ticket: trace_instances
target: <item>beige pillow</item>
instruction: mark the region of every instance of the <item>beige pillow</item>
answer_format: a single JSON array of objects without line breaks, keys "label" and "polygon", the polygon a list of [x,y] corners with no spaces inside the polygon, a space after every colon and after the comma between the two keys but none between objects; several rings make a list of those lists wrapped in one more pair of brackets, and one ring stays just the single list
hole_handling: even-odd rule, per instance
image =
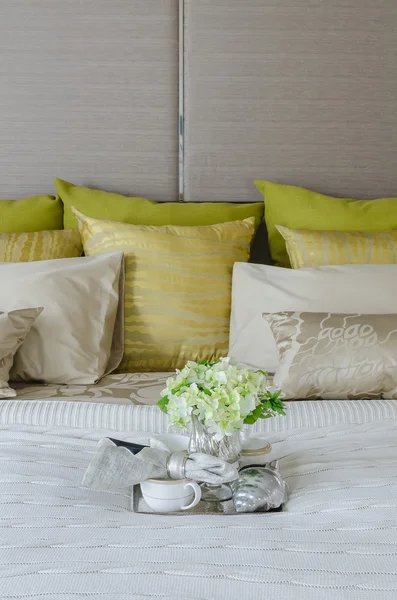
[{"label": "beige pillow", "polygon": [[269,323],[279,350],[280,363],[273,382],[281,387],[287,399],[356,399],[365,398],[376,399],[380,398],[397,399],[397,314],[379,315],[314,313],[304,312],[280,312],[271,314],[263,315]]},{"label": "beige pillow", "polygon": [[0,263],[0,306],[7,310],[11,310],[22,305],[43,306],[44,310],[33,326],[23,345],[16,354],[10,377],[11,381],[37,381],[62,384],[91,384],[116,368],[121,360],[123,352],[123,307],[118,301],[124,297],[119,285],[123,283],[123,256],[121,252],[104,256],[60,259],[27,263]]},{"label": "beige pillow", "polygon": [[287,269],[264,265],[239,263],[234,265],[232,292],[232,305],[230,325],[230,341],[228,354],[239,362],[247,365],[251,368],[267,370],[272,373],[276,371],[279,364],[278,350],[269,325],[262,317],[262,313],[271,313],[283,311],[320,312],[351,314],[396,314],[397,280],[397,265],[342,265],[300,269]]},{"label": "beige pillow", "polygon": [[11,311],[7,313],[0,311],[0,398],[8,398],[16,396],[16,392],[8,386],[9,376],[9,372],[12,366],[15,353],[22,344],[35,320],[42,311],[42,308],[30,308]]}]

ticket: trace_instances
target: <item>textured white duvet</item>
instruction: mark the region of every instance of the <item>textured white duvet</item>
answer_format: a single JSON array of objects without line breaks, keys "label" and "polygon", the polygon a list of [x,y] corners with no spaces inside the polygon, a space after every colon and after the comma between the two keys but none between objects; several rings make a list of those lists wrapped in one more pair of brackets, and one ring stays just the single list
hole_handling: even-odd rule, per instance
[{"label": "textured white duvet", "polygon": [[[86,405],[84,417],[65,402],[62,416],[63,426],[52,423],[61,416],[51,411],[51,402],[29,404],[6,401],[0,403],[0,599],[69,600],[95,599],[102,600],[253,600],[393,600],[397,598],[397,402],[298,403],[291,405],[287,431],[268,431],[267,438],[273,443],[273,457],[280,457],[280,468],[289,485],[290,497],[284,513],[261,515],[168,517],[139,515],[128,512],[129,495],[96,492],[79,487],[82,475],[95,449],[96,441],[108,432],[95,430],[95,421],[103,423],[103,405]],[[123,407],[108,407],[108,416],[112,435]],[[45,409],[47,413],[47,426],[39,423]],[[130,406],[132,413],[151,408]],[[142,436],[120,433],[125,438],[138,439]],[[15,424],[17,413],[24,425]],[[326,418],[333,424],[314,422]],[[302,418],[310,426],[302,428]],[[150,426],[147,414],[143,421]]]}]

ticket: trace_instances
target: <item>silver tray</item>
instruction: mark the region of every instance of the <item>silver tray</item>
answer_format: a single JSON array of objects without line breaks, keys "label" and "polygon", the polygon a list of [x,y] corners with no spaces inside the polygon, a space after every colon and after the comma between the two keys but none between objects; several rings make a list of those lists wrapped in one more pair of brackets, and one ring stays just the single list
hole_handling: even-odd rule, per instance
[{"label": "silver tray", "polygon": [[211,515],[262,515],[277,512],[282,512],[283,508],[282,505],[280,508],[268,511],[258,511],[251,513],[239,513],[235,511],[232,500],[220,502],[210,502],[200,501],[196,506],[189,510],[163,513],[154,511],[148,507],[141,493],[140,485],[135,485],[132,490],[131,499],[131,510],[136,513],[157,515],[174,516]]}]

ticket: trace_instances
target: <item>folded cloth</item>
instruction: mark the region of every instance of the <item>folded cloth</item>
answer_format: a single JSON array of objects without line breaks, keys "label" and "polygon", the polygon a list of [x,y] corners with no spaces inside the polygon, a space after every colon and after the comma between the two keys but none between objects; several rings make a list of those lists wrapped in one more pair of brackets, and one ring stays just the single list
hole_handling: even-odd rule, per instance
[{"label": "folded cloth", "polygon": [[[145,447],[137,454],[133,454],[128,448],[116,445],[112,440],[105,438],[99,441],[97,451],[89,465],[81,483],[87,487],[99,490],[111,490],[128,488],[150,478],[161,479],[166,479],[170,478],[168,466],[173,456],[182,454],[157,448]],[[238,472],[236,468],[222,459],[217,457],[199,453],[190,454],[186,453],[184,460],[184,471],[181,477],[212,484],[228,483],[238,478]]]}]

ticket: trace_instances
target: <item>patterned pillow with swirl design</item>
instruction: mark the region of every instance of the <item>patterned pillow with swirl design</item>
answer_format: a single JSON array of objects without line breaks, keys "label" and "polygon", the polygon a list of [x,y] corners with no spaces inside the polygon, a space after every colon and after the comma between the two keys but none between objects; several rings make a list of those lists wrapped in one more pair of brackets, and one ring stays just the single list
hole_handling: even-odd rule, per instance
[{"label": "patterned pillow with swirl design", "polygon": [[363,398],[376,399],[397,399],[397,315],[391,314],[384,315],[340,314],[300,312],[280,312],[262,315],[269,323],[279,351],[280,365],[275,375],[274,383],[282,388],[286,399],[359,399]]}]

